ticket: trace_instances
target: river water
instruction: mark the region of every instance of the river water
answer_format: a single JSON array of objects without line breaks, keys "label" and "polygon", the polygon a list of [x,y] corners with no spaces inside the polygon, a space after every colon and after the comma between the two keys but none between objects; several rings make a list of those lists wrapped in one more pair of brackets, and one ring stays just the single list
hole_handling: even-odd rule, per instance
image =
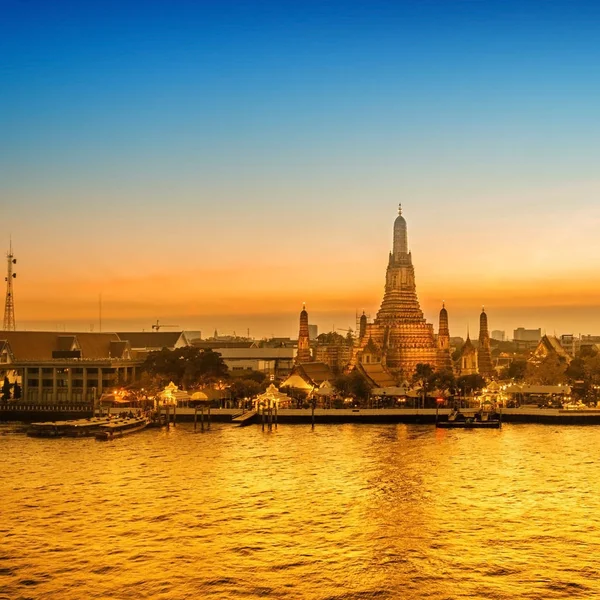
[{"label": "river water", "polygon": [[234,598],[338,599],[405,598],[449,599],[454,598],[538,599],[600,597],[600,427],[507,425],[498,431],[450,431],[422,425],[324,425],[320,426],[282,425],[273,431],[217,424],[208,432],[195,434],[191,425],[181,424],[169,430],[148,430],[106,444],[91,439],[38,439],[17,435],[0,435],[0,598],[60,599],[103,598],[133,599]]}]

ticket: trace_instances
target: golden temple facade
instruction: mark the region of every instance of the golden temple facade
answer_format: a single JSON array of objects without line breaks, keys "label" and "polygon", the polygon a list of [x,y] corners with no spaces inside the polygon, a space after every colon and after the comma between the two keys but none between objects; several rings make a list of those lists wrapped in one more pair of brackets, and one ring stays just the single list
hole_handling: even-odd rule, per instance
[{"label": "golden temple facade", "polygon": [[[362,320],[358,339],[354,349],[353,364],[364,366],[380,362],[385,369],[400,376],[410,376],[415,370],[417,364],[426,363],[435,368],[444,368],[450,364],[448,344],[441,348],[434,334],[433,325],[426,322],[417,297],[414,268],[411,253],[408,249],[407,225],[400,209],[394,224],[393,249],[389,256],[383,301],[376,317],[372,323],[366,323],[366,319]],[[447,314],[444,308],[445,318],[445,329],[443,339],[447,336]]]}]

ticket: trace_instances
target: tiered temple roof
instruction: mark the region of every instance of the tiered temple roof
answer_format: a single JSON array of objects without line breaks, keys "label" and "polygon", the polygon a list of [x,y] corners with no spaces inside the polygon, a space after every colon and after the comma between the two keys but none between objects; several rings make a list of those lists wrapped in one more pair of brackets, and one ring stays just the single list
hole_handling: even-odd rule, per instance
[{"label": "tiered temple roof", "polygon": [[412,256],[408,249],[407,224],[400,210],[394,224],[393,249],[389,256],[387,270],[384,296],[381,306],[373,323],[367,323],[355,349],[355,364],[361,363],[362,354],[370,339],[380,350],[381,354],[380,361],[383,367],[394,373],[411,374],[418,363],[426,363],[438,367],[438,350],[432,325],[426,322],[417,297]]}]

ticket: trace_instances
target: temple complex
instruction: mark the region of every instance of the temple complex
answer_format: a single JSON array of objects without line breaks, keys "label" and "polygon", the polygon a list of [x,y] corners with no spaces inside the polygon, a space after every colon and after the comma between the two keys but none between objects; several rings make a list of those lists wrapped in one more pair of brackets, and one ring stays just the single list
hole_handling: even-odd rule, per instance
[{"label": "temple complex", "polygon": [[300,316],[300,320],[298,342],[298,350],[295,359],[296,364],[311,362],[312,358],[310,350],[310,344],[308,322],[308,314],[304,304]]},{"label": "temple complex", "polygon": [[398,375],[408,376],[413,373],[417,364],[426,363],[438,368],[440,352],[434,335],[433,326],[426,322],[417,297],[412,256],[408,248],[407,226],[400,207],[399,214],[394,223],[393,248],[389,255],[383,301],[374,322],[368,323],[361,318],[359,336],[354,351],[353,364],[361,366],[366,364],[379,363],[387,370]]}]

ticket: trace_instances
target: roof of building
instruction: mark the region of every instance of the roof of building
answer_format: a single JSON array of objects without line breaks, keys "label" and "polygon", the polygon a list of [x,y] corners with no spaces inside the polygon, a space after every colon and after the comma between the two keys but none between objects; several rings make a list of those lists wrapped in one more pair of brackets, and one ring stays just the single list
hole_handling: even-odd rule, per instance
[{"label": "roof of building", "polygon": [[208,340],[202,340],[196,339],[191,343],[196,347],[203,349],[210,349],[219,351],[224,348],[249,348],[254,347],[257,345],[255,341],[251,340],[245,341],[230,341]]},{"label": "roof of building", "polygon": [[296,372],[302,376],[310,383],[319,386],[325,381],[331,380],[333,378],[333,374],[327,364],[322,362],[309,362],[305,363],[300,363],[295,367],[294,372]]},{"label": "roof of building", "polygon": [[537,357],[544,356],[550,354],[554,354],[568,362],[569,362],[573,359],[555,336],[544,335],[539,342],[534,352],[534,356]]},{"label": "roof of building", "polygon": [[145,331],[143,332],[116,332],[120,340],[128,340],[132,349],[153,349],[174,348],[179,344],[187,345],[187,340],[183,331]]},{"label": "roof of building", "polygon": [[[77,333],[25,331],[2,331],[0,335],[1,339],[9,343],[15,361],[28,360],[53,360],[53,352],[69,350],[74,346],[81,350],[81,359],[103,359],[111,357],[111,342],[120,341],[116,333]],[[69,347],[69,338],[72,342]]]},{"label": "roof of building", "polygon": [[219,353],[223,359],[261,359],[265,360],[272,359],[292,359],[295,353],[295,349],[286,347],[273,347],[259,348],[255,347],[237,348],[225,347],[227,348],[213,348],[214,351]]},{"label": "roof of building", "polygon": [[566,385],[520,385],[514,384],[506,387],[506,392],[510,394],[516,393],[541,395],[548,394],[570,394],[571,388]]},{"label": "roof of building", "polygon": [[476,352],[476,349],[471,340],[469,336],[467,336],[467,338],[465,342],[460,350],[460,355],[463,356],[468,354],[472,354]]},{"label": "roof of building", "polygon": [[282,382],[280,387],[283,388],[289,387],[297,389],[307,390],[311,390],[316,387],[306,380],[302,375],[297,372],[294,372]]},{"label": "roof of building", "polygon": [[359,373],[363,374],[371,385],[380,388],[384,388],[394,386],[396,385],[396,380],[385,368],[381,363],[360,363],[357,365]]}]

